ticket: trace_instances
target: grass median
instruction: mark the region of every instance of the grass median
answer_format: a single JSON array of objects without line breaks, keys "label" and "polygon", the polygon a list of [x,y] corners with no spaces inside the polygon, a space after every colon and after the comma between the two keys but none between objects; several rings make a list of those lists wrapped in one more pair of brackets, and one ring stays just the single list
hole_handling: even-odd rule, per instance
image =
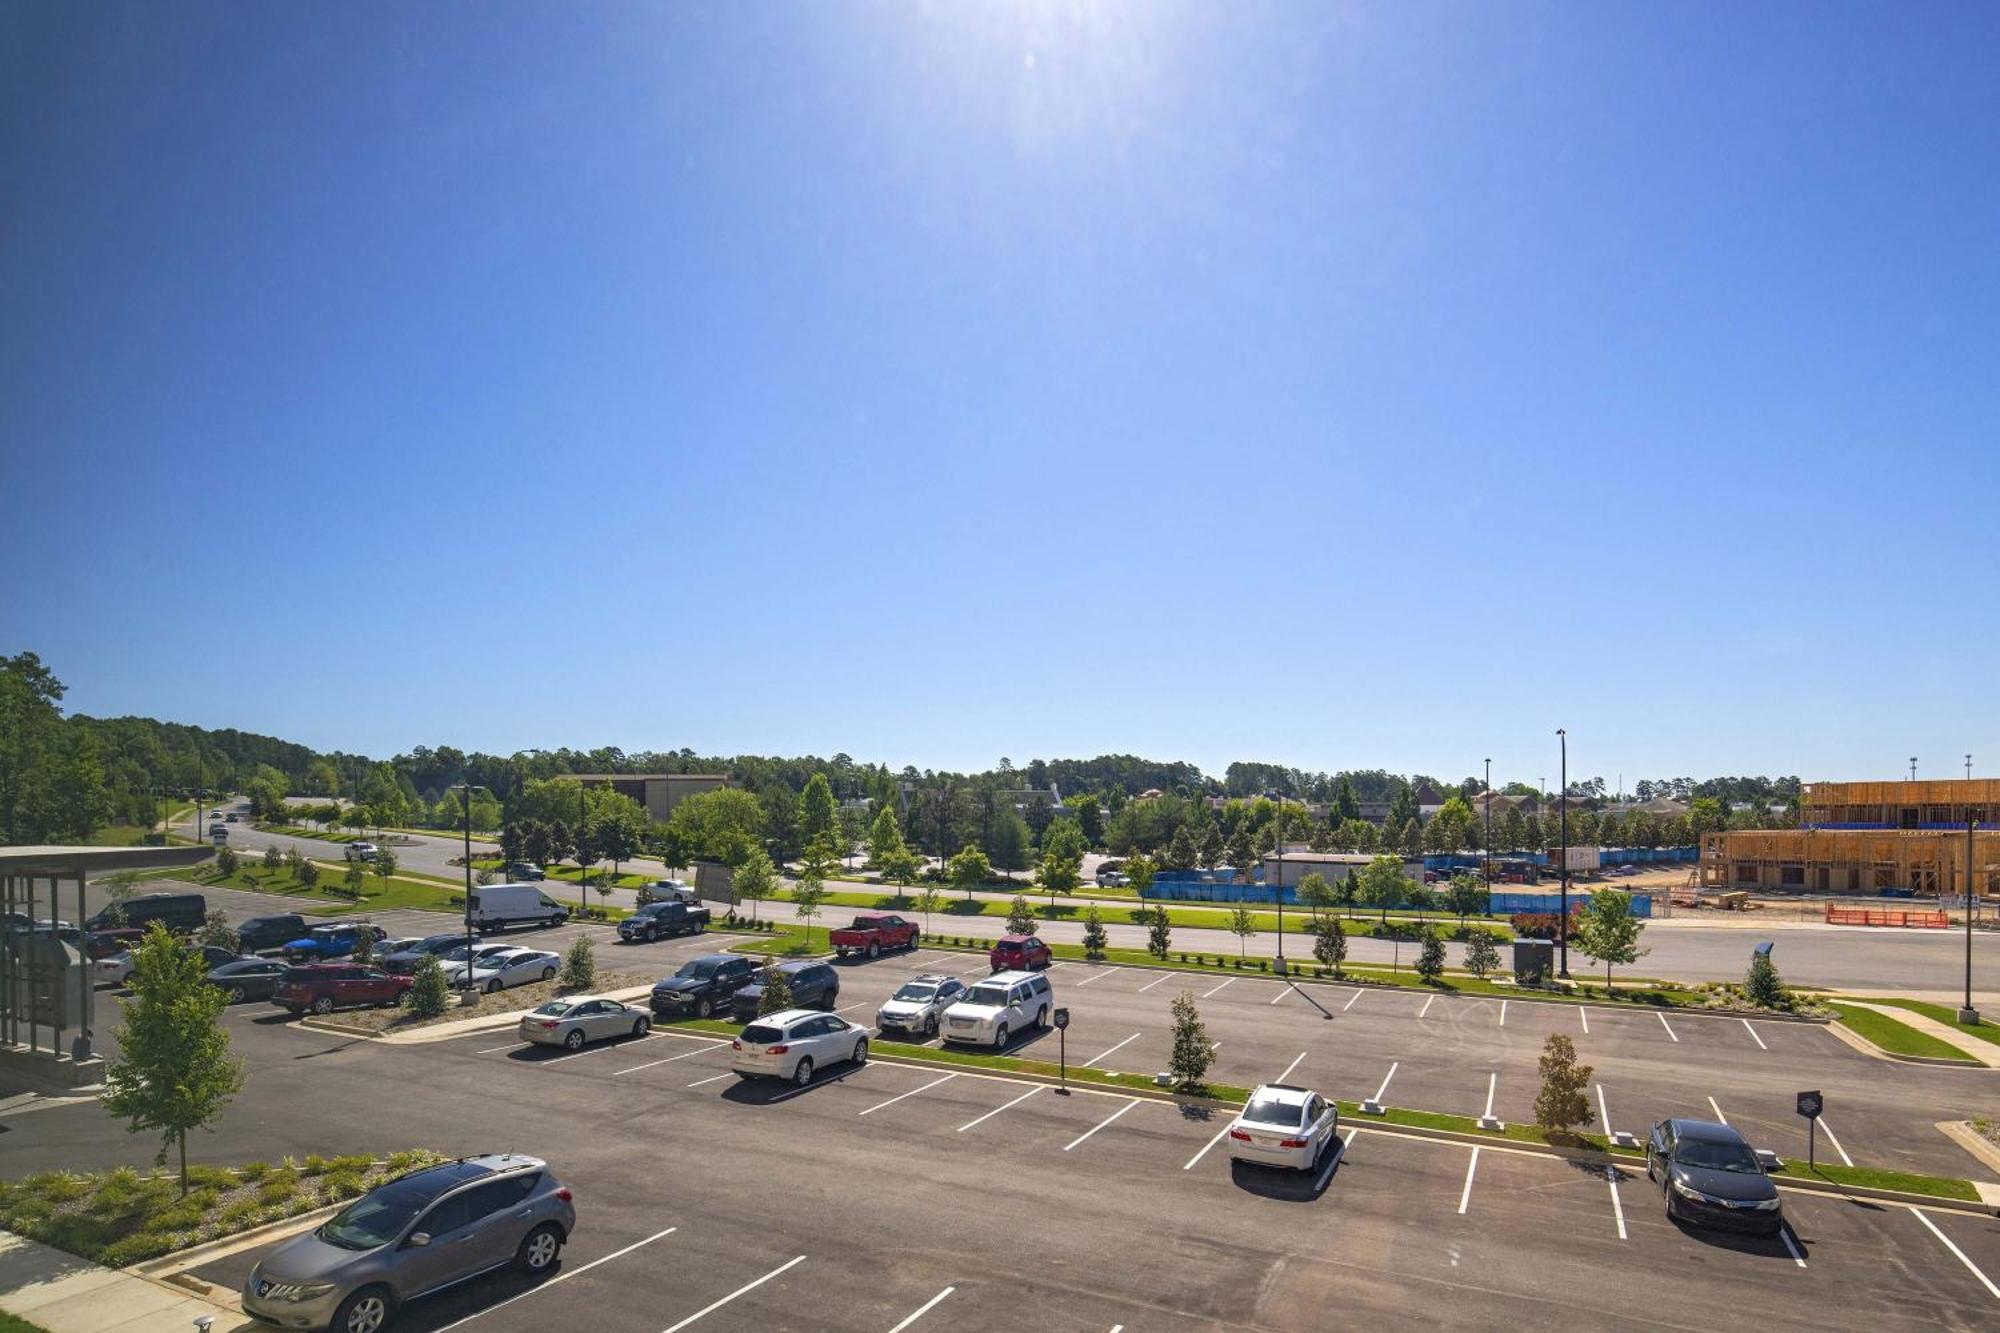
[{"label": "grass median", "polygon": [[371,872],[365,875],[359,900],[348,897],[344,868],[321,865],[319,879],[312,888],[303,885],[289,865],[268,870],[260,858],[240,855],[238,870],[228,876],[220,874],[213,862],[189,869],[163,872],[160,877],[179,880],[202,887],[225,888],[278,895],[301,900],[298,910],[307,915],[329,916],[404,908],[456,913],[462,912],[462,891],[445,883],[393,875],[385,882]]},{"label": "grass median", "polygon": [[1858,997],[1872,1004],[1889,1006],[1924,1015],[1959,1032],[1993,1044],[2000,1045],[2000,1025],[1983,1020],[1975,1023],[1963,1023],[1957,1020],[1957,1011],[1954,1007],[1929,1002],[1897,998]]},{"label": "grass median", "polygon": [[1838,1014],[1840,1022],[1881,1049],[1900,1055],[1940,1059],[1969,1064],[1977,1064],[1973,1057],[1947,1042],[1874,1010],[1856,1005],[1826,999],[1825,1004]]}]

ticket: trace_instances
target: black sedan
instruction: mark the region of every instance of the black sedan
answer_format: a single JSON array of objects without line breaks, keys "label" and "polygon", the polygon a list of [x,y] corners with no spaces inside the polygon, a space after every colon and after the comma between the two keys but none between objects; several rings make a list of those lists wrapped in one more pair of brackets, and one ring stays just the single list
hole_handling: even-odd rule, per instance
[{"label": "black sedan", "polygon": [[1723,1123],[1679,1118],[1662,1121],[1653,1128],[1647,1146],[1647,1177],[1662,1186],[1668,1219],[1694,1224],[1775,1235],[1784,1225],[1780,1195],[1759,1158],[1737,1130]]},{"label": "black sedan", "polygon": [[224,963],[209,972],[208,982],[226,992],[231,1003],[270,999],[280,978],[289,970],[291,965],[283,961],[257,958],[243,958]]}]

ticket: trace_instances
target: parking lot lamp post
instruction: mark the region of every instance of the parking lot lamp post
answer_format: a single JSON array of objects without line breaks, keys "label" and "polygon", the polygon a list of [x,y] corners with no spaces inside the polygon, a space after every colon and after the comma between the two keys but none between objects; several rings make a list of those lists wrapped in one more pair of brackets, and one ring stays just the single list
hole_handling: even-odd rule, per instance
[{"label": "parking lot lamp post", "polygon": [[1283,897],[1284,889],[1283,866],[1284,832],[1283,817],[1283,798],[1280,794],[1277,806],[1275,850],[1276,856],[1276,881],[1274,894],[1277,906],[1277,932],[1276,971],[1281,975],[1285,974]]},{"label": "parking lot lamp post", "polygon": [[1484,828],[1482,842],[1482,868],[1486,887],[1490,894],[1491,884],[1491,801],[1492,797],[1491,780],[1491,760],[1489,756],[1485,761],[1485,777],[1483,799]]},{"label": "parking lot lamp post", "polygon": [[465,989],[469,994],[473,988],[472,965],[474,948],[473,901],[473,873],[470,850],[470,793],[474,788],[470,783],[459,783],[454,788],[460,791],[462,801],[464,892],[464,916],[466,956]]},{"label": "parking lot lamp post", "polygon": [[1566,729],[1557,730],[1561,751],[1559,776],[1560,868],[1560,901],[1558,931],[1560,955],[1558,976],[1566,981],[1570,976],[1567,966],[1568,899],[1570,873],[1568,859],[1566,752]]},{"label": "parking lot lamp post", "polygon": [[1972,993],[1973,917],[1975,909],[1975,841],[1974,834],[1978,819],[1968,811],[1965,862],[1965,910],[1966,918],[1963,1004],[1956,1016],[1961,1024],[1975,1024],[1979,1022],[1979,1014],[1973,1004]]}]

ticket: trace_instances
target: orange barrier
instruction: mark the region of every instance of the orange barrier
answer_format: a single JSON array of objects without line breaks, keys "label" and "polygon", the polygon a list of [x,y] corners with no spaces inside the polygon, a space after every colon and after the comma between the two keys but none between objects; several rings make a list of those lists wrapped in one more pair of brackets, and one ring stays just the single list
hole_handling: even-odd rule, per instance
[{"label": "orange barrier", "polygon": [[1917,928],[1946,928],[1950,925],[1948,915],[1942,911],[1899,909],[1845,908],[1828,904],[1826,908],[1826,923],[1831,924]]}]

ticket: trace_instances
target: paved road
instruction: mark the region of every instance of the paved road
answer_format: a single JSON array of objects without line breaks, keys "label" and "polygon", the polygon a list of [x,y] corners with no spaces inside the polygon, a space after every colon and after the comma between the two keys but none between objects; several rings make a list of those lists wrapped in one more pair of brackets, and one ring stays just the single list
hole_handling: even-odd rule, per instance
[{"label": "paved road", "polygon": [[[998,1077],[885,1064],[829,1071],[804,1093],[739,1084],[728,1072],[726,1045],[666,1033],[571,1056],[521,1049],[502,1032],[407,1048],[316,1033],[245,1007],[227,1019],[252,1068],[246,1089],[195,1154],[222,1162],[425,1144],[455,1153],[509,1149],[546,1155],[575,1190],[580,1222],[560,1282],[530,1290],[508,1277],[472,1283],[407,1310],[399,1328],[437,1333],[465,1318],[494,1333],[537,1333],[553,1324],[617,1333],[792,1329],[914,1332],[995,1324],[1077,1331],[1464,1327],[1989,1329],[2000,1315],[2000,1226],[1989,1216],[1790,1196],[1785,1240],[1736,1240],[1669,1225],[1642,1173],[1612,1180],[1553,1159],[1390,1136],[1350,1124],[1345,1149],[1310,1180],[1232,1169],[1215,1141],[1224,1123],[1198,1111],[1081,1089],[1071,1096]],[[1716,1097],[1722,1111],[1762,1138],[1770,1090],[1800,1076],[1828,1084],[1830,1121],[1858,1161],[1936,1161],[1915,1122],[1961,1103],[1955,1074],[1860,1060],[1812,1029],[1757,1023],[1764,1048],[1720,1019],[1687,1019],[1678,1041],[1644,1030],[1650,1016],[1615,1013],[1575,1037],[1601,1073],[1619,1127]],[[1501,1072],[1500,1114],[1519,1114],[1513,1078],[1542,1027],[1578,1018],[1573,1010],[1498,1014],[1483,1002],[1415,1013],[1417,997],[1368,992],[1328,1020],[1246,978],[1203,1000],[1225,1079],[1302,1081],[1346,1097],[1374,1091],[1388,1060],[1400,1058],[1386,1101],[1482,1099],[1485,1069]],[[1068,1051],[1080,1063],[1138,1031],[1098,1064],[1142,1069],[1158,1058],[1172,974],[1069,965],[1051,979],[1076,1016]],[[0,1171],[147,1163],[153,1143],[82,1104],[0,1119]],[[913,971],[974,960],[931,954],[844,967],[842,1004],[854,1020]],[[212,1263],[201,1275],[234,1285],[256,1252]]]}]

